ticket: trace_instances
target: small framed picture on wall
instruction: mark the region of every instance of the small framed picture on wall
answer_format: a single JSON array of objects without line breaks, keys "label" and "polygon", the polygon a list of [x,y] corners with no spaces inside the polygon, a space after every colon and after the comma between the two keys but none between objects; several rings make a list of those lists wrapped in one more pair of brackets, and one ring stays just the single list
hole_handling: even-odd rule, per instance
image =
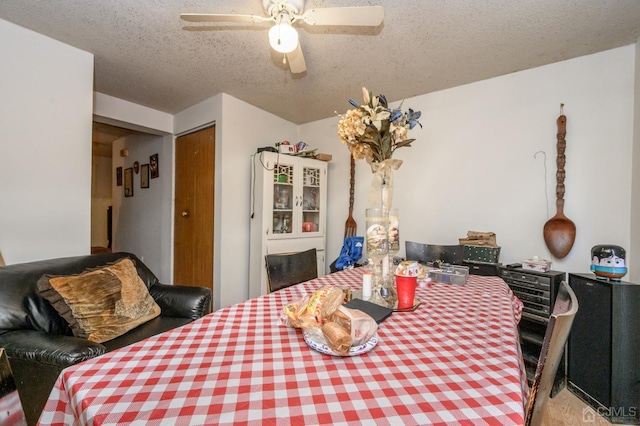
[{"label": "small framed picture on wall", "polygon": [[123,168],[121,167],[117,167],[116,170],[116,185],[118,186],[122,186],[123,182]]},{"label": "small framed picture on wall", "polygon": [[149,188],[149,171],[150,165],[148,164],[144,164],[139,167],[141,167],[140,171],[141,181],[141,188]]},{"label": "small framed picture on wall", "polygon": [[134,193],[133,190],[133,168],[128,168],[124,169],[124,193],[125,197],[132,197]]},{"label": "small framed picture on wall", "polygon": [[159,177],[159,170],[158,155],[157,153],[150,156],[150,177],[151,179]]}]

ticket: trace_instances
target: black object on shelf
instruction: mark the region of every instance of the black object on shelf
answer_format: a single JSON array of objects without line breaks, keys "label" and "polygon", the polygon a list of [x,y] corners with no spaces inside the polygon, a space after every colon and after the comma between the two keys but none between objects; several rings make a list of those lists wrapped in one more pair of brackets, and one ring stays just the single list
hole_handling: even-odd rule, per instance
[{"label": "black object on shelf", "polygon": [[467,266],[469,269],[469,274],[475,275],[486,276],[500,276],[501,263],[490,263],[482,262],[466,261],[462,260],[462,266]]},{"label": "black object on shelf", "polygon": [[275,147],[267,146],[265,147],[263,147],[257,148],[257,153],[264,152],[262,151],[271,152],[278,152],[278,151]]}]

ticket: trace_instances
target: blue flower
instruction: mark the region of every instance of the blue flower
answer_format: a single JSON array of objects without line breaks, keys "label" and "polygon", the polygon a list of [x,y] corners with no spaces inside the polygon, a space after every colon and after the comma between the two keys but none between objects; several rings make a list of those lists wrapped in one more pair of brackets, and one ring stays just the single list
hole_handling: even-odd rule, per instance
[{"label": "blue flower", "polygon": [[390,117],[390,121],[395,122],[401,117],[403,116],[402,111],[398,110],[393,110],[391,115]]},{"label": "blue flower", "polygon": [[420,111],[414,112],[410,107],[408,111],[406,114],[406,120],[409,125],[409,128],[412,129],[414,128],[417,123],[422,129],[422,124],[417,120],[421,117],[421,113]]}]

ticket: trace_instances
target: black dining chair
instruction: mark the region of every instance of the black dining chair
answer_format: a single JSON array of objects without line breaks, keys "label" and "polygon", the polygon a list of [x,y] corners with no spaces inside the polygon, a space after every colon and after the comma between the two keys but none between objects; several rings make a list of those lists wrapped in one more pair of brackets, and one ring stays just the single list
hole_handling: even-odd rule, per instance
[{"label": "black dining chair", "polygon": [[405,258],[408,260],[412,260],[427,264],[439,261],[442,263],[447,263],[453,265],[461,265],[463,260],[463,245],[435,245],[409,241],[405,241]]},{"label": "black dining chair", "polygon": [[8,358],[3,348],[0,348],[0,405],[3,411],[0,415],[0,424],[13,425],[27,425],[25,414],[20,400],[15,381],[9,362]]},{"label": "black dining chair", "polygon": [[541,425],[544,417],[544,409],[550,395],[556,373],[559,366],[572,325],[579,306],[578,301],[573,291],[566,282],[562,281],[559,288],[552,313],[549,319],[533,382],[530,391],[525,410],[525,426],[532,426]]},{"label": "black dining chair", "polygon": [[265,256],[268,280],[269,293],[318,277],[317,253],[315,248],[305,251],[294,253],[269,254]]}]

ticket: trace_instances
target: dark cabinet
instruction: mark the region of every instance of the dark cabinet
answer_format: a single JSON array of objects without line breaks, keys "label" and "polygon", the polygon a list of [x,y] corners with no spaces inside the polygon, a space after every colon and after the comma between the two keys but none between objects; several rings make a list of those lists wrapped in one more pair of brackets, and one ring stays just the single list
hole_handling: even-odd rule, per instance
[{"label": "dark cabinet", "polygon": [[464,261],[463,259],[462,264],[463,266],[467,266],[469,269],[469,273],[474,275],[489,276],[500,276],[501,263],[488,263],[482,262]]},{"label": "dark cabinet", "polygon": [[[500,275],[514,293],[523,302],[523,312],[519,326],[520,340],[528,381],[531,386],[534,377],[548,322],[560,283],[565,279],[566,273],[558,271],[552,271],[542,272],[527,270],[520,268],[500,268]],[[562,389],[566,373],[563,358],[556,374],[551,394],[553,396]]]},{"label": "dark cabinet", "polygon": [[569,283],[578,298],[579,308],[575,318],[569,338],[568,367],[568,388],[601,415],[614,423],[640,424],[640,285],[626,282],[613,282],[596,279],[592,274],[573,274],[569,275]]}]

